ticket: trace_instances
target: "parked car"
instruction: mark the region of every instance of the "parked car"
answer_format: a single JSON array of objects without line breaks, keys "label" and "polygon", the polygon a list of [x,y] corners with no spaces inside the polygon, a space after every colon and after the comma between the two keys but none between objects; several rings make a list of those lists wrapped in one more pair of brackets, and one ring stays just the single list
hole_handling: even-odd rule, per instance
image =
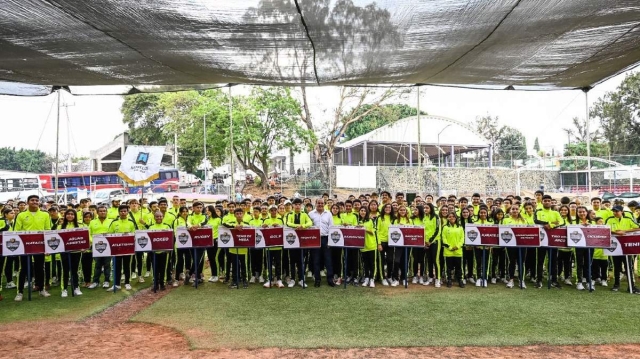
[{"label": "parked car", "polygon": [[102,203],[110,203],[113,199],[117,198],[118,199],[122,199],[127,192],[123,189],[102,189],[96,190],[91,192],[90,197],[93,204]]}]

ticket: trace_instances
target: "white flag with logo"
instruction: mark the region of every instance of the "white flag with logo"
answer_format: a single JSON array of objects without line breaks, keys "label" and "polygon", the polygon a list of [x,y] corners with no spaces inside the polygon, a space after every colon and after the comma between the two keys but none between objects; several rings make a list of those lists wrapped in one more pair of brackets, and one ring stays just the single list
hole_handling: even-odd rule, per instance
[{"label": "white flag with logo", "polygon": [[118,175],[131,185],[136,186],[141,186],[149,182],[158,178],[162,159],[165,147],[161,146],[128,146],[122,160],[118,171]]}]

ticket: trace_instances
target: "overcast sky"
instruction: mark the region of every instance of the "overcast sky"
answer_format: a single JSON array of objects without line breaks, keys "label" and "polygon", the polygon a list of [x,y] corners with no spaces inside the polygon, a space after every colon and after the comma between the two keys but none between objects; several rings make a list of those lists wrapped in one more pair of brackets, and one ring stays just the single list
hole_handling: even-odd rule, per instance
[{"label": "overcast sky", "polygon": [[[543,92],[521,91],[489,91],[436,87],[422,87],[421,92],[421,108],[430,114],[445,116],[464,122],[471,122],[478,116],[489,115],[498,116],[501,123],[517,128],[525,134],[530,149],[538,136],[541,149],[561,151],[567,140],[567,134],[561,129],[572,126],[571,119],[575,116],[585,118],[585,97],[581,91],[553,91]],[[73,96],[62,91],[63,103],[69,105],[60,110],[60,153],[67,153],[69,147],[74,156],[88,156],[90,151],[101,147],[126,129],[122,122],[120,107],[123,101],[121,96]],[[2,146],[33,149],[38,149],[51,154],[55,153],[56,133],[56,121],[55,94],[45,97],[24,97],[0,96],[3,140]],[[315,116],[330,115],[337,104],[337,88],[311,88]],[[589,102],[593,103],[606,92],[614,90],[626,75],[621,74],[594,88],[589,94]],[[404,102],[416,106],[416,92]],[[244,92],[247,88],[234,87],[231,91]]]}]

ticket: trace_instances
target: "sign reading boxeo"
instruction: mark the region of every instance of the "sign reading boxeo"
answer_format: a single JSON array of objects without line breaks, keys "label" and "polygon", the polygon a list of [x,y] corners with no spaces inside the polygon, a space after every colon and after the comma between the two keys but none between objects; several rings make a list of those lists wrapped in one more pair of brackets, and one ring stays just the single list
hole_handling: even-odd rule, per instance
[{"label": "sign reading boxeo", "polygon": [[99,257],[122,256],[131,255],[135,254],[135,235],[132,233],[123,233],[119,234],[104,234],[94,235],[93,238],[92,247],[93,257]]},{"label": "sign reading boxeo", "polygon": [[611,227],[604,225],[589,225],[585,226],[581,225],[569,225],[567,227],[568,247],[589,248],[612,248]]},{"label": "sign reading boxeo", "polygon": [[365,242],[365,230],[363,227],[347,226],[329,226],[329,236],[328,245],[334,247],[360,248],[364,248]]},{"label": "sign reading boxeo", "polygon": [[24,231],[19,232],[3,232],[2,238],[3,244],[3,256],[11,256],[26,255],[41,254],[45,253],[44,236],[44,232]]},{"label": "sign reading boxeo", "polygon": [[424,247],[425,245],[424,234],[425,230],[423,226],[403,225],[391,225],[389,228],[389,238],[388,242],[389,246],[412,247]]},{"label": "sign reading boxeo", "polygon": [[502,247],[540,247],[540,227],[536,226],[501,226],[499,228],[499,245]]},{"label": "sign reading boxeo", "polygon": [[284,249],[295,249],[299,248],[303,249],[308,248],[321,248],[321,242],[320,229],[312,227],[304,229],[295,229],[286,227],[283,231],[284,239],[283,245]]},{"label": "sign reading boxeo", "polygon": [[252,227],[244,227],[240,229],[230,228],[219,226],[219,232],[218,243],[220,248],[254,248],[256,245],[256,228]]},{"label": "sign reading boxeo", "polygon": [[90,237],[88,228],[73,228],[75,229],[53,230],[44,232],[45,253],[50,254],[68,252],[72,252],[88,250],[90,247]]},{"label": "sign reading boxeo", "polygon": [[498,238],[499,232],[499,228],[494,225],[483,225],[465,224],[465,245],[488,246],[498,246],[499,242]]},{"label": "sign reading boxeo", "polygon": [[139,230],[135,232],[135,252],[160,251],[169,251],[173,250],[173,230],[160,229],[158,230]]},{"label": "sign reading boxeo", "polygon": [[176,248],[188,248],[213,247],[213,232],[211,226],[204,226],[198,228],[194,230],[190,230],[185,227],[178,227],[176,230]]}]

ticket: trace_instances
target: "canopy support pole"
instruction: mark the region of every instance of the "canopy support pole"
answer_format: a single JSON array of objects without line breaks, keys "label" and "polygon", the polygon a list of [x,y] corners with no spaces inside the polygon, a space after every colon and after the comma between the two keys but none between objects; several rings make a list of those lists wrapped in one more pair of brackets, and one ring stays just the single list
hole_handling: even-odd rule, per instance
[{"label": "canopy support pole", "polygon": [[421,113],[420,104],[420,86],[417,86],[417,138],[418,136],[417,142],[417,146],[418,168],[418,187],[419,185],[418,196],[421,193],[423,186],[422,165],[421,160],[421,128],[420,111]]},{"label": "canopy support pole", "polygon": [[591,144],[589,112],[588,93],[592,87],[584,87],[582,90],[585,96],[585,111],[586,133],[587,157],[587,177],[588,191],[590,192],[592,191],[591,172],[591,155],[590,144]]}]

